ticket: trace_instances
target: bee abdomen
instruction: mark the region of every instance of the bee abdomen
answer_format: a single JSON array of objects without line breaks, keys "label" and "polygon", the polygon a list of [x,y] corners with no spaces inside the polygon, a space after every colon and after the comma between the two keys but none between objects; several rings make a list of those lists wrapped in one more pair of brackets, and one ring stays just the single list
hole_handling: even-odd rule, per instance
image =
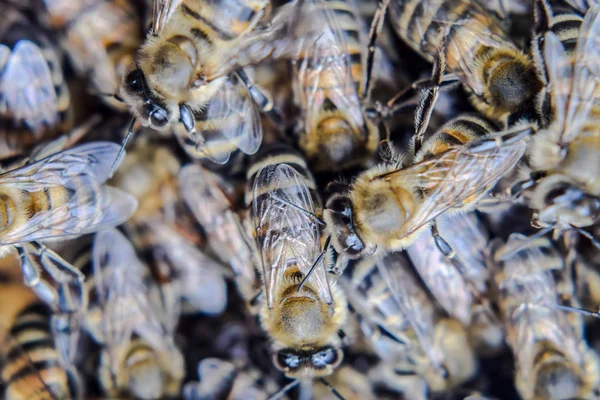
[{"label": "bee abdomen", "polygon": [[449,147],[461,145],[475,139],[481,138],[495,131],[494,127],[484,119],[474,115],[465,114],[454,119],[443,125],[441,129],[428,138],[425,139],[421,153],[424,158],[437,155],[446,151]]},{"label": "bee abdomen", "polygon": [[6,383],[5,399],[10,400],[24,399],[33,400],[43,400],[72,399],[76,398],[70,376],[62,366],[60,360],[60,356],[55,348],[50,326],[50,313],[47,307],[38,302],[25,309],[16,317],[10,330],[7,346],[6,364],[2,368],[2,381]]}]

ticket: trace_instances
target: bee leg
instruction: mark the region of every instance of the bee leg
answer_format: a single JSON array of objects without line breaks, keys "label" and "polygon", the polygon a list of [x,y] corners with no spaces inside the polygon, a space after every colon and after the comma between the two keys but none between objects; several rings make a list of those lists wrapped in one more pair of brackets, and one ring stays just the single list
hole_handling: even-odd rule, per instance
[{"label": "bee leg", "polygon": [[505,131],[495,133],[483,139],[470,142],[466,145],[471,152],[485,152],[495,148],[514,143],[522,139],[526,136],[529,136],[536,132],[537,128],[533,125],[522,125]]},{"label": "bee leg", "polygon": [[59,284],[58,293],[58,309],[62,312],[74,312],[81,308],[85,305],[84,275],[78,270],[63,259],[57,254],[43,245],[36,242],[31,242],[36,248],[36,256],[39,257],[40,264],[49,275],[54,280]]},{"label": "bee leg", "polygon": [[77,350],[78,334],[80,327],[80,316],[76,313],[55,313],[51,318],[51,324],[53,336],[56,344],[56,347],[60,354],[64,365],[68,366],[73,364],[75,355]]},{"label": "bee leg", "polygon": [[49,282],[42,278],[38,265],[31,256],[30,251],[25,248],[25,246],[31,246],[28,244],[15,246],[17,250],[20,259],[23,276],[23,281],[24,285],[32,289],[41,300],[55,309],[58,302],[58,294],[55,288]]},{"label": "bee leg", "polygon": [[252,98],[261,110],[264,113],[271,119],[276,126],[280,126],[283,122],[283,118],[280,112],[275,108],[271,99],[253,83],[251,79],[247,75],[245,71],[242,69],[235,73],[236,74],[248,90]]},{"label": "bee leg", "polygon": [[123,141],[120,149],[111,168],[110,175],[111,178],[121,162],[124,155],[125,148],[128,142],[131,138],[133,134],[133,129],[137,118],[132,118],[132,119],[128,127],[127,133]]},{"label": "bee leg", "polygon": [[[404,89],[396,95],[385,104],[376,102],[374,106],[364,108],[365,115],[370,118],[376,120],[392,118],[404,110],[417,106],[419,101],[415,97],[423,90],[428,90],[435,86],[430,77],[413,82],[415,83]],[[459,82],[458,77],[454,74],[445,74],[438,86],[440,90],[449,90],[457,86]]]},{"label": "bee leg", "polygon": [[424,96],[423,96],[415,114],[415,131],[413,151],[416,155],[421,147],[425,133],[435,106],[435,104],[439,95],[439,89],[442,82],[444,72],[445,72],[446,61],[444,52],[440,51],[436,55],[433,67],[431,80],[433,84],[428,90],[424,90]]},{"label": "bee leg", "polygon": [[371,84],[375,53],[377,49],[377,45],[378,37],[382,29],[385,20],[385,16],[390,0],[379,0],[378,8],[375,14],[370,28],[367,58],[365,72],[363,80],[363,87],[361,95],[363,102],[369,97],[369,95]]}]

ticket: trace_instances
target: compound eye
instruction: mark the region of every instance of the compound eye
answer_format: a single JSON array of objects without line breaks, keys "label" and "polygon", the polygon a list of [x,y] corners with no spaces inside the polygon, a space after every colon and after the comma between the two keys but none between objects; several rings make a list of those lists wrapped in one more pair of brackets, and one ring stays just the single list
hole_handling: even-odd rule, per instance
[{"label": "compound eye", "polygon": [[296,369],[300,366],[302,359],[301,357],[293,353],[283,351],[279,351],[274,357],[273,361],[276,368],[282,371],[286,371],[292,369]]},{"label": "compound eye", "polygon": [[155,110],[150,114],[150,121],[153,126],[159,127],[163,127],[168,123],[168,119],[167,114],[165,110],[160,108]]},{"label": "compound eye", "polygon": [[125,81],[126,86],[131,90],[135,92],[142,92],[143,89],[142,84],[142,77],[140,71],[137,69],[132,71],[126,76]]},{"label": "compound eye", "polygon": [[324,368],[329,365],[333,365],[337,363],[339,358],[338,352],[331,348],[329,348],[315,354],[311,356],[311,361],[314,366],[318,368]]}]

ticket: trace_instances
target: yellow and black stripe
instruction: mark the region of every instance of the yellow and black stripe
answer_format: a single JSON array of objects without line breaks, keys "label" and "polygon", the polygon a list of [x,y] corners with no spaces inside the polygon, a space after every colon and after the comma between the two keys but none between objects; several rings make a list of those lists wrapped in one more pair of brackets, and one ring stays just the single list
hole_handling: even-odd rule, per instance
[{"label": "yellow and black stripe", "polygon": [[62,366],[59,354],[55,347],[50,325],[50,310],[41,303],[35,303],[18,314],[11,327],[7,344],[7,350],[1,376],[6,388],[4,396],[5,400],[65,400],[78,398],[77,381],[72,374]]}]

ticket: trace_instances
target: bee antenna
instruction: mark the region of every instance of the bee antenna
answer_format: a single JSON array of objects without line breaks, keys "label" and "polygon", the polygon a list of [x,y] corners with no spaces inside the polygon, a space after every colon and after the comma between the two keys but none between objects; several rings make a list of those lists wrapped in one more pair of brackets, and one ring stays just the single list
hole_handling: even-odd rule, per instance
[{"label": "bee antenna", "polygon": [[285,386],[277,392],[268,398],[270,399],[268,400],[276,400],[282,397],[289,391],[299,384],[300,381],[296,379]]},{"label": "bee antenna", "polygon": [[312,266],[309,271],[303,279],[301,283],[298,288],[297,292],[300,293],[303,287],[307,281],[310,276],[316,268],[318,264],[319,264],[326,253],[328,249],[330,244],[331,236],[327,236],[326,242],[322,251]]},{"label": "bee antenna", "polygon": [[124,155],[124,153],[126,145],[130,139],[133,134],[133,130],[135,123],[137,119],[134,117],[131,121],[128,128],[127,133],[123,141],[120,149],[111,168],[110,175],[111,178],[114,174],[114,173],[118,167]]},{"label": "bee antenna", "polygon": [[556,308],[563,311],[569,312],[573,312],[582,314],[586,316],[592,316],[590,317],[600,318],[600,313],[598,312],[588,311],[590,310],[575,307],[562,305],[558,304],[555,304],[555,308]]},{"label": "bee antenna", "polygon": [[332,393],[335,397],[341,400],[345,400],[343,396],[328,382],[323,378],[320,378],[319,381],[325,385]]}]

